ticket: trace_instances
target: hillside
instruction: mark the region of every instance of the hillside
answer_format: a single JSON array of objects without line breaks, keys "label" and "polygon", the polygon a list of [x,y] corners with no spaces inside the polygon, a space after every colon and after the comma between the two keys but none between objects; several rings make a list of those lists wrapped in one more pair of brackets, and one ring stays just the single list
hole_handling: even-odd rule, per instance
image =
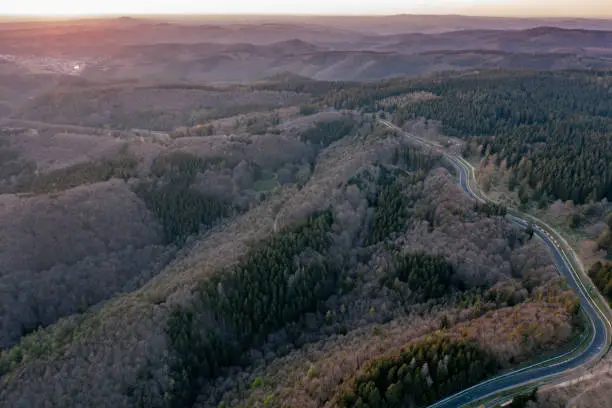
[{"label": "hillside", "polygon": [[[555,70],[560,69],[596,69],[612,67],[612,28],[604,21],[564,21],[546,20],[518,21],[498,19],[465,20],[441,17],[436,29],[429,29],[426,17],[422,22],[411,16],[395,16],[377,19],[323,18],[316,22],[287,19],[272,21],[245,20],[239,23],[186,20],[159,21],[147,19],[83,21],[52,26],[42,23],[5,24],[0,42],[0,59],[23,68],[28,72],[75,75],[99,81],[134,79],[168,82],[247,82],[286,72],[323,80],[369,80],[397,76],[417,76],[439,71],[494,68]],[[95,48],[89,47],[91,41],[97,44]]]},{"label": "hillside", "polygon": [[[20,407],[56,401],[68,406],[161,406],[163,400],[171,406],[197,405],[216,406],[222,401],[232,406],[260,401],[301,401],[302,406],[314,406],[341,393],[330,384],[348,384],[363,366],[387,355],[442,327],[448,341],[466,341],[496,360],[492,368],[516,363],[571,338],[575,300],[557,277],[544,249],[520,230],[501,218],[478,213],[453,185],[452,176],[435,157],[428,156],[383,129],[367,130],[367,119],[358,133],[318,143],[312,174],[298,184],[292,180],[202,234],[186,241],[177,258],[140,288],[112,298],[105,304],[33,332],[2,353],[2,403]],[[166,176],[175,183],[197,183],[200,176],[210,179],[207,170],[192,178],[185,156],[154,160],[150,183],[163,189]],[[513,328],[536,335],[528,343],[509,335],[504,343],[493,341],[489,334]],[[167,232],[186,225],[155,207],[149,207]],[[352,358],[331,371],[319,366],[343,357],[346,344],[352,344]],[[299,139],[307,143],[321,138],[302,124]],[[295,382],[303,375],[313,382],[306,394]],[[372,335],[386,338],[383,348],[370,349]],[[244,307],[234,303],[234,297],[252,299]],[[286,130],[295,129],[299,122],[286,118]],[[424,324],[400,330],[416,318]],[[215,336],[222,336],[225,346],[218,350]],[[499,327],[485,331],[476,328],[490,326],[494,320]],[[189,138],[177,138],[175,143],[190,143]],[[319,124],[317,133],[333,128]],[[220,143],[213,137],[209,148]],[[316,115],[310,121],[318,124]]]},{"label": "hillside", "polygon": [[[449,146],[461,139],[468,143],[459,145],[465,158],[473,162],[478,169],[478,182],[489,197],[542,218],[564,234],[582,259],[595,287],[610,300],[610,240],[612,216],[610,180],[612,157],[610,145],[610,106],[604,102],[610,92],[609,71],[528,72],[493,71],[442,75],[426,79],[386,81],[384,85],[364,86],[334,93],[328,100],[339,107],[361,107],[367,111],[384,109],[386,117],[412,131],[422,131],[430,138]],[[610,359],[607,354],[595,368],[560,383],[545,386],[537,395],[537,401],[527,406],[564,407],[569,403],[578,407],[607,406]],[[427,95],[422,101],[409,97],[416,94]],[[439,136],[439,130],[454,138]]]},{"label": "hillside", "polygon": [[[134,46],[121,51],[113,62],[104,64],[104,72],[91,68],[83,73],[93,78],[119,78],[127,74],[117,68],[123,66],[141,70],[145,77],[194,81],[244,81],[262,78],[275,73],[289,72],[322,80],[367,80],[403,75],[416,76],[438,71],[459,70],[474,68],[547,69],[610,68],[612,31],[568,30],[546,27],[521,31],[470,30],[437,34],[408,34],[373,37],[363,40],[357,36],[350,40],[340,41],[331,33],[328,40],[311,43],[301,40],[276,42],[269,45],[221,44],[191,44]],[[147,70],[161,54],[169,62]]]},{"label": "hillside", "polygon": [[61,85],[27,101],[11,117],[47,123],[80,125],[89,127],[128,130],[133,128],[169,131],[196,123],[205,123],[213,119],[254,111],[266,111],[307,102],[307,97],[290,92],[251,92],[247,89],[219,88],[195,86],[181,83],[157,84],[145,83],[119,84],[101,84],[94,82],[87,86],[79,85]]},{"label": "hillside", "polygon": [[[382,17],[135,17],[0,23],[0,273],[0,407],[222,408],[246,407],[422,408],[493,376],[574,347],[587,331],[581,303],[557,268],[552,253],[529,225],[521,225],[508,215],[514,207],[549,222],[576,248],[596,289],[612,300],[612,112],[612,23],[604,20],[516,19],[401,15]],[[541,389],[528,407],[594,406],[607,396],[609,355],[587,377]],[[440,150],[462,157],[475,167],[475,183],[498,203],[476,203],[457,186],[463,177]]]},{"label": "hillside", "polygon": [[[319,147],[300,137],[301,132],[317,123],[344,123],[343,135],[352,130],[354,121],[334,112],[305,118],[285,132],[267,133],[280,118],[270,113],[231,118],[230,125],[215,121],[210,128],[216,134],[202,135],[193,127],[193,134],[178,133],[160,138],[139,136],[131,131],[117,134],[100,129],[82,128],[96,130],[96,134],[74,134],[57,130],[51,125],[39,125],[38,129],[4,128],[0,133],[1,168],[0,223],[4,232],[0,247],[2,291],[2,347],[12,346],[23,336],[38,328],[52,324],[62,317],[84,312],[93,306],[118,294],[135,290],[161,271],[176,255],[177,250],[189,236],[211,227],[221,218],[233,217],[255,206],[277,187],[293,183],[304,183],[311,174],[311,167]],[[288,110],[285,114],[287,125],[296,114]],[[221,133],[225,128],[234,132],[232,136]],[[256,127],[261,130],[254,134],[247,133]]]},{"label": "hillside", "polygon": [[21,336],[41,326],[52,324],[60,317],[86,310],[91,306],[120,292],[135,289],[166,264],[171,254],[162,245],[161,227],[134,193],[122,181],[112,180],[107,182],[73,188],[53,198],[41,197],[22,198],[6,194],[1,195],[0,224],[4,233],[0,242],[0,277],[2,289],[1,304],[3,328],[0,338],[0,346],[7,347],[18,341]]}]

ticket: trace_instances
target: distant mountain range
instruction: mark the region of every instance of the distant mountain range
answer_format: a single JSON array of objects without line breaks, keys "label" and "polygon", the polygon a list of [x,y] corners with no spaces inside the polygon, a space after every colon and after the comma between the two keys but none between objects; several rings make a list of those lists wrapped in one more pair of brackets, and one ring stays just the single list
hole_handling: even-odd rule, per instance
[{"label": "distant mountain range", "polygon": [[169,20],[124,18],[101,20],[81,20],[60,23],[40,22],[31,23],[19,22],[0,24],[0,54],[45,56],[67,58],[91,57],[103,62],[88,65],[80,74],[93,79],[120,79],[132,77],[165,80],[196,81],[247,81],[285,72],[289,72],[319,79],[345,79],[360,80],[402,75],[418,75],[435,71],[480,68],[551,69],[599,69],[612,67],[612,21],[604,20],[512,19],[448,16],[423,16],[401,15],[384,17],[280,17],[274,20],[267,18],[199,20],[175,17]]},{"label": "distant mountain range", "polygon": [[341,29],[377,35],[387,35],[411,32],[436,33],[469,29],[483,29],[520,30],[543,26],[551,26],[569,29],[581,29],[608,30],[612,29],[612,19],[564,18],[533,18],[491,17],[452,15],[435,15],[397,14],[385,16],[260,16],[248,15],[214,16],[195,15],[145,16],[106,18],[71,19],[65,18],[61,20],[41,20],[33,21],[27,17],[15,18],[0,17],[0,23],[11,28],[31,27],[32,23],[39,26],[78,25],[89,27],[102,26],[132,26],[147,22],[199,26],[274,25],[291,25],[335,27]]}]

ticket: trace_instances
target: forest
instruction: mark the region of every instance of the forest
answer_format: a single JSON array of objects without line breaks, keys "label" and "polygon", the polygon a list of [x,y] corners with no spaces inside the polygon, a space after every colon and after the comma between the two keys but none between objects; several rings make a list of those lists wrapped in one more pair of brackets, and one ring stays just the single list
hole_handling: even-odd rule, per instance
[{"label": "forest", "polygon": [[300,137],[302,141],[314,144],[322,148],[329,146],[332,143],[348,135],[354,127],[354,122],[348,118],[342,118],[337,120],[326,122],[319,122],[313,127],[303,132]]},{"label": "forest", "polygon": [[[425,153],[418,149],[410,146],[403,146],[394,150],[391,160],[393,167],[379,166],[379,170],[377,182],[380,188],[377,194],[368,196],[370,203],[375,209],[368,234],[365,240],[365,245],[371,245],[382,241],[393,233],[401,230],[410,216],[409,209],[411,205],[411,200],[404,193],[406,186],[423,181],[427,172],[439,162],[439,157]],[[363,177],[374,177],[370,174],[359,174],[348,182],[362,186]],[[434,222],[432,209],[426,212],[426,217],[433,227]]]},{"label": "forest", "polygon": [[490,217],[491,216],[504,216],[507,214],[507,210],[506,206],[502,204],[486,202],[487,203],[475,202],[474,205],[474,211],[485,214]]},{"label": "forest", "polygon": [[202,172],[209,168],[222,164],[223,160],[213,159],[206,160],[187,153],[176,152],[171,154],[157,157],[152,166],[151,172],[155,179],[139,183],[135,190],[162,225],[166,243],[182,243],[188,236],[198,233],[202,225],[210,226],[219,219],[232,214],[233,210],[230,205],[217,197],[194,190],[191,186],[198,172]]},{"label": "forest", "polygon": [[604,229],[600,233],[596,241],[599,248],[606,251],[609,257],[612,257],[612,213],[608,213],[605,218],[605,225]]},{"label": "forest", "polygon": [[[222,375],[229,366],[247,364],[248,360],[244,354],[250,349],[262,346],[269,334],[283,329],[291,342],[296,342],[303,334],[306,314],[324,315],[324,325],[336,320],[323,305],[332,295],[349,294],[355,287],[350,283],[349,252],[360,253],[365,261],[378,248],[378,244],[404,229],[411,218],[423,216],[433,224],[434,211],[426,211],[421,215],[412,210],[417,194],[407,194],[406,190],[418,189],[429,169],[437,162],[437,158],[426,155],[414,148],[404,146],[391,153],[391,163],[397,163],[398,168],[377,165],[351,179],[348,186],[359,186],[374,210],[371,221],[359,235],[364,236],[362,249],[357,243],[343,249],[337,247],[339,227],[331,209],[311,216],[305,221],[281,230],[247,252],[238,264],[203,281],[198,285],[196,300],[188,305],[176,307],[169,317],[166,331],[171,350],[170,372],[172,388],[167,393],[169,407],[180,407],[193,404],[204,386]],[[403,253],[397,250],[385,250],[394,261],[379,285],[395,293],[402,311],[412,305],[451,296],[455,289],[465,289],[461,279],[455,278],[452,265],[441,256],[431,255],[425,252]],[[427,397],[433,400],[447,392],[437,388]],[[346,333],[346,325],[338,328],[339,333]],[[376,313],[372,307],[368,313]]]},{"label": "forest", "polygon": [[[532,191],[532,194],[521,194],[523,201],[551,198],[569,200],[580,204],[605,198],[612,201],[612,102],[609,97],[612,81],[610,71],[567,71],[545,72],[515,71],[485,71],[481,73],[464,75],[444,74],[424,79],[392,79],[358,87],[348,86],[323,98],[322,103],[345,109],[361,109],[372,112],[383,109],[393,115],[393,120],[400,125],[419,117],[441,121],[445,134],[476,142],[480,147],[480,156],[495,156],[496,164],[510,170],[513,174],[509,187]],[[430,92],[436,97],[403,105],[389,103],[387,98],[415,92]]]},{"label": "forest", "polygon": [[396,256],[395,267],[395,273],[390,275],[389,279],[394,278],[406,283],[412,292],[413,297],[413,302],[422,302],[432,299],[438,298],[450,294],[453,283],[453,270],[452,266],[442,256],[432,256],[425,253],[408,253],[400,256]]},{"label": "forest", "polygon": [[375,211],[370,230],[365,242],[367,244],[374,244],[380,242],[392,233],[401,229],[407,218],[407,214],[406,207],[408,203],[405,197],[402,193],[402,186],[400,182],[395,180],[389,185],[385,185],[379,193],[375,203]]},{"label": "forest", "polygon": [[203,381],[219,374],[222,367],[239,361],[240,354],[262,340],[269,333],[296,319],[305,312],[316,310],[318,304],[333,292],[338,274],[333,266],[320,257],[306,258],[298,265],[294,265],[294,258],[309,250],[323,252],[331,245],[327,233],[333,222],[332,215],[328,212],[312,217],[302,224],[285,230],[250,250],[238,265],[202,283],[199,288],[200,301],[190,308],[179,307],[174,310],[168,321],[167,333],[174,355],[171,370],[174,386],[170,392],[170,407],[182,407],[193,404]]},{"label": "forest", "polygon": [[612,306],[612,263],[608,262],[596,262],[589,270],[589,275],[599,290],[602,294],[608,301]]},{"label": "forest", "polygon": [[[322,303],[338,290],[338,284],[345,271],[346,266],[337,252],[329,252],[332,241],[331,229],[335,225],[331,209],[311,216],[305,221],[279,231],[267,240],[251,248],[237,265],[199,283],[197,300],[189,306],[175,308],[169,318],[166,331],[172,351],[171,374],[173,387],[169,394],[169,407],[182,407],[193,403],[204,382],[221,374],[224,367],[244,361],[242,353],[263,342],[268,334],[282,328],[299,333],[300,321],[307,312],[317,312]],[[365,245],[373,245],[404,225],[407,219],[397,216],[404,209],[397,202],[404,202],[402,190],[398,186],[402,178],[380,165],[378,177],[369,177],[369,185],[380,189],[375,205],[377,213],[368,229]],[[410,283],[410,287],[427,297],[434,294],[441,295],[439,281],[446,277],[437,275],[450,267],[441,260],[435,259],[429,263],[426,254],[418,254],[407,259],[435,268],[431,270],[424,267],[409,271],[410,265],[402,263],[397,269],[399,278]],[[402,157],[416,159],[420,155],[410,149],[402,149]],[[329,127],[317,127],[324,134],[335,133],[336,125]],[[394,199],[386,199],[390,186],[395,186]],[[393,221],[393,225],[381,224],[381,218]],[[416,284],[417,274],[422,280]],[[413,163],[415,170],[419,166]]]},{"label": "forest", "polygon": [[[125,139],[128,150],[112,156],[110,147],[59,171],[43,152],[29,158],[56,170],[40,173],[40,184],[54,187],[26,197],[5,197],[7,244],[16,229],[27,226],[31,236],[15,235],[17,244],[37,243],[39,265],[29,265],[33,257],[23,256],[13,264],[3,264],[7,274],[0,284],[15,294],[0,306],[12,332],[2,340],[6,348],[0,353],[0,405],[178,408],[289,406],[312,408],[346,400],[347,406],[376,406],[376,401],[392,406],[404,401],[422,406],[466,385],[564,344],[579,330],[569,308],[577,302],[555,270],[545,250],[523,230],[507,222],[503,206],[476,205],[456,187],[456,177],[435,152],[422,150],[376,123],[376,116],[362,111],[378,109],[377,95],[402,94],[419,85],[427,94],[427,81],[390,80],[374,84],[324,83],[296,78],[298,97],[290,95],[292,107],[204,122],[203,133],[182,131],[164,139],[105,133],[87,139],[88,146],[102,138]],[[413,98],[386,98],[387,118],[395,120],[408,104],[421,103]],[[337,103],[349,108],[348,99],[354,92],[362,112],[339,112],[324,103],[332,86]],[[67,158],[76,139],[85,144],[83,135],[66,137],[61,152]],[[61,222],[75,239],[62,245],[61,235],[51,234]],[[24,210],[32,223],[10,219]],[[53,245],[41,240],[39,231],[52,237]],[[9,247],[11,255],[23,253],[16,245]],[[278,89],[292,87],[279,78]],[[43,129],[41,139],[55,130]]]},{"label": "forest", "polygon": [[[531,198],[537,201],[545,194],[550,197],[582,203],[612,198],[612,104],[609,97],[609,86],[605,75],[570,75],[540,74],[532,77],[519,77],[501,81],[485,81],[474,88],[475,83],[453,84],[439,90],[442,99],[421,103],[415,107],[414,114],[441,119],[446,133],[462,137],[472,136],[481,137],[481,155],[496,155],[497,160],[513,172],[519,187],[524,184],[534,191]],[[449,111],[450,105],[461,108]]]},{"label": "forest", "polygon": [[[302,186],[275,193],[246,211],[219,214],[216,206],[200,202],[206,191],[192,187],[203,172],[231,172],[223,160],[175,152],[156,156],[147,177],[125,189],[158,220],[166,238],[186,254],[169,265],[138,292],[125,294],[76,320],[70,320],[25,334],[21,342],[0,354],[5,388],[0,395],[1,402],[27,398],[35,407],[42,397],[69,405],[154,407],[283,406],[317,407],[333,399],[358,371],[351,358],[364,364],[386,357],[369,346],[394,351],[441,327],[452,337],[464,332],[483,352],[502,357],[501,363],[520,361],[537,351],[562,344],[573,333],[564,306],[571,298],[558,283],[541,248],[497,215],[475,211],[471,202],[460,194],[448,169],[440,167],[440,158],[403,143],[394,134],[378,133],[368,137],[344,138],[320,149],[312,175]],[[40,380],[39,363],[48,360],[53,362],[40,381],[12,382],[7,379],[19,371],[28,378]],[[114,346],[100,350],[95,358],[111,363],[92,366],[86,351],[103,341]],[[445,381],[423,396],[423,401],[437,399],[455,385]],[[509,332],[534,333],[533,341],[523,342]],[[45,390],[58,381],[65,390],[49,396]],[[490,336],[502,331],[505,342],[492,342]],[[199,225],[218,225],[198,235]],[[83,393],[83,383],[101,384]],[[460,328],[472,320],[476,326],[469,330]],[[257,167],[245,161],[243,165],[256,171]],[[78,379],[73,373],[88,368]],[[288,222],[278,216],[286,210]],[[495,330],[477,329],[495,325]],[[503,318],[490,317],[498,311]],[[326,370],[327,361],[336,365]],[[457,382],[464,381],[458,370]]]},{"label": "forest", "polygon": [[112,178],[120,178],[126,180],[136,175],[137,160],[127,150],[127,144],[120,151],[111,157],[100,160],[78,164],[41,174],[34,174],[24,179],[16,188],[18,192],[26,192],[39,194],[63,191],[77,186],[110,180]]},{"label": "forest", "polygon": [[189,236],[199,233],[201,225],[210,227],[217,220],[232,213],[232,209],[224,202],[216,197],[197,192],[185,185],[168,183],[160,186],[145,184],[140,185],[136,191],[143,200],[148,208],[153,212],[162,226],[166,243],[180,243]]},{"label": "forest", "polygon": [[398,111],[397,116],[399,123],[415,116],[441,120],[445,134],[471,139],[476,138],[481,146],[481,156],[496,155],[497,163],[513,171],[518,187],[525,185],[534,191],[531,197],[523,197],[523,201],[530,199],[537,201],[543,196],[582,203],[612,198],[612,103],[609,97],[609,73],[585,74],[571,73],[551,73],[525,74],[498,78],[483,77],[451,80],[428,88],[441,98],[422,102]]},{"label": "forest", "polygon": [[481,350],[474,344],[462,341],[454,341],[441,336],[433,336],[409,346],[397,357],[375,360],[361,373],[354,379],[346,391],[342,394],[340,406],[348,408],[399,408],[405,406],[423,407],[480,381],[495,372],[498,366],[494,359]]}]

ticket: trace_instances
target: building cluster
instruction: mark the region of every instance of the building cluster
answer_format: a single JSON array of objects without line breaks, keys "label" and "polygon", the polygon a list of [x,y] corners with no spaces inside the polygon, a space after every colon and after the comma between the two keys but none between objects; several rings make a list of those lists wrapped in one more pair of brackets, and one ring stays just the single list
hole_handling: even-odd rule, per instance
[{"label": "building cluster", "polygon": [[87,61],[84,59],[64,59],[60,58],[43,56],[23,55],[0,54],[0,61],[11,62],[30,70],[35,71],[39,71],[69,75],[78,75],[89,65],[94,61]]}]

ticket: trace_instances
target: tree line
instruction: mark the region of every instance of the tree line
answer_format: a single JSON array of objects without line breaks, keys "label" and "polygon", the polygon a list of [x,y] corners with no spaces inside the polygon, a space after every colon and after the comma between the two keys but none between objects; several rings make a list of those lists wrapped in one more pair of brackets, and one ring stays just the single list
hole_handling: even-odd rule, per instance
[{"label": "tree line", "polygon": [[221,200],[216,197],[198,192],[184,185],[167,183],[162,185],[153,183],[143,183],[135,190],[149,210],[154,214],[162,226],[165,243],[181,243],[190,235],[197,234],[202,226],[212,226],[218,219],[228,216],[231,212],[230,204]]},{"label": "tree line", "polygon": [[[494,155],[498,166],[504,165],[512,172],[509,188],[518,187],[523,202],[544,200],[554,198],[582,203],[605,198],[612,200],[612,103],[609,97],[612,74],[608,71],[561,71],[551,72],[491,71],[472,75],[440,74],[429,78],[413,79],[392,79],[364,84],[343,84],[320,98],[318,103],[340,109],[358,109],[368,112],[383,110],[392,114],[398,124],[420,117],[442,121],[445,134],[464,138],[481,146],[480,155]],[[415,92],[429,92],[438,97],[404,105],[382,103],[390,98]]]},{"label": "tree line", "polygon": [[345,388],[339,399],[339,406],[347,408],[398,408],[404,406],[426,406],[444,397],[477,383],[496,372],[498,365],[490,356],[470,342],[452,340],[442,336],[433,336],[409,346],[397,357],[380,359],[371,363],[365,371],[352,380],[349,386]]},{"label": "tree line", "polygon": [[116,155],[106,158],[89,162],[81,163],[68,167],[55,170],[48,173],[35,174],[23,180],[16,188],[20,192],[47,193],[66,190],[72,188],[85,184],[91,184],[105,181],[115,178],[120,178],[125,180],[136,176],[137,159],[127,151],[127,145],[124,145]]},{"label": "tree line", "polygon": [[441,98],[419,102],[397,110],[396,117],[399,123],[418,117],[441,120],[445,134],[476,140],[481,146],[481,156],[496,155],[496,165],[505,165],[513,174],[512,187],[517,186],[532,190],[532,195],[521,194],[524,202],[530,199],[538,200],[544,195],[578,203],[612,198],[612,102],[609,97],[610,89],[609,80],[610,72],[562,72],[558,73],[526,73],[481,75],[450,79],[422,86],[423,90],[431,91]]},{"label": "tree line", "polygon": [[612,213],[609,213],[605,218],[606,226],[602,232],[599,235],[596,241],[597,241],[598,247],[603,250],[607,251],[608,256],[612,256]]},{"label": "tree line", "polygon": [[346,84],[337,87],[334,92],[330,92],[321,99],[321,103],[325,105],[332,106],[336,109],[362,109],[367,112],[376,112],[384,107],[388,112],[392,112],[398,107],[392,104],[382,104],[381,102],[390,97],[398,96],[420,90],[419,85],[428,82],[420,79],[413,79],[398,78],[394,79],[388,79],[372,83],[352,84]]},{"label": "tree line", "polygon": [[394,273],[389,276],[407,284],[418,302],[422,302],[434,298],[439,298],[449,293],[450,289],[452,288],[454,272],[451,264],[446,261],[442,256],[436,256],[420,252],[410,253],[395,257]]},{"label": "tree line", "polygon": [[177,151],[157,156],[151,167],[151,174],[155,177],[174,184],[188,185],[193,182],[198,172],[203,172],[211,168],[216,168],[223,167],[225,163],[223,158],[214,157],[210,158],[202,158],[186,152]]},{"label": "tree line", "polygon": [[353,129],[355,124],[353,120],[346,117],[345,117],[331,121],[324,121],[316,123],[315,126],[305,131],[300,135],[300,139],[305,142],[320,146],[322,148],[326,147],[338,140],[348,135]]},{"label": "tree line", "polygon": [[401,181],[395,180],[388,185],[383,185],[377,197],[375,204],[375,210],[368,234],[365,240],[365,245],[373,245],[385,239],[391,234],[401,230],[409,216],[409,214],[406,208],[409,204],[408,199],[404,196]]},{"label": "tree line", "polygon": [[328,234],[334,221],[330,211],[313,216],[302,224],[282,230],[261,244],[253,247],[237,265],[200,283],[197,292],[197,301],[190,305],[176,307],[169,317],[166,330],[171,352],[170,372],[172,388],[167,394],[166,402],[169,407],[186,407],[194,403],[204,381],[217,377],[227,365],[239,363],[243,353],[265,338],[268,334],[299,318],[303,313],[316,311],[319,304],[334,292],[338,275],[337,268],[328,262],[325,255],[331,244],[331,240]]},{"label": "tree line", "polygon": [[480,213],[484,214],[488,217],[495,216],[505,216],[507,213],[507,207],[502,204],[492,203],[486,202],[488,203],[474,202],[473,207],[474,211]]},{"label": "tree line", "polygon": [[151,167],[152,180],[141,182],[134,190],[144,202],[149,210],[154,213],[163,228],[164,238],[167,243],[181,243],[190,235],[198,233],[202,225],[211,226],[216,221],[231,214],[233,210],[230,204],[214,196],[197,191],[190,187],[198,172],[202,172],[209,168],[223,165],[223,161],[217,158],[205,159],[184,152],[177,152],[157,157]]},{"label": "tree line", "polygon": [[[368,234],[365,239],[365,245],[373,245],[384,240],[394,232],[401,231],[411,214],[410,210],[412,203],[409,197],[405,194],[406,186],[423,180],[425,176],[439,161],[437,156],[425,153],[420,149],[410,146],[402,146],[393,150],[391,162],[395,167],[378,166],[379,173],[376,183],[379,188],[375,196],[369,195],[370,205],[375,208]],[[359,179],[369,175],[361,174],[348,181],[363,188],[363,181]]]},{"label": "tree line", "polygon": [[287,73],[283,73],[271,77],[265,82],[250,86],[251,89],[256,90],[282,91],[308,94],[316,98],[320,98],[332,93],[340,92],[346,88],[351,88],[360,86],[356,83],[341,81],[328,81],[316,80],[308,77]]},{"label": "tree line", "polygon": [[602,294],[608,301],[612,306],[612,263],[608,262],[596,262],[589,270],[589,275],[598,289],[599,289]]}]

